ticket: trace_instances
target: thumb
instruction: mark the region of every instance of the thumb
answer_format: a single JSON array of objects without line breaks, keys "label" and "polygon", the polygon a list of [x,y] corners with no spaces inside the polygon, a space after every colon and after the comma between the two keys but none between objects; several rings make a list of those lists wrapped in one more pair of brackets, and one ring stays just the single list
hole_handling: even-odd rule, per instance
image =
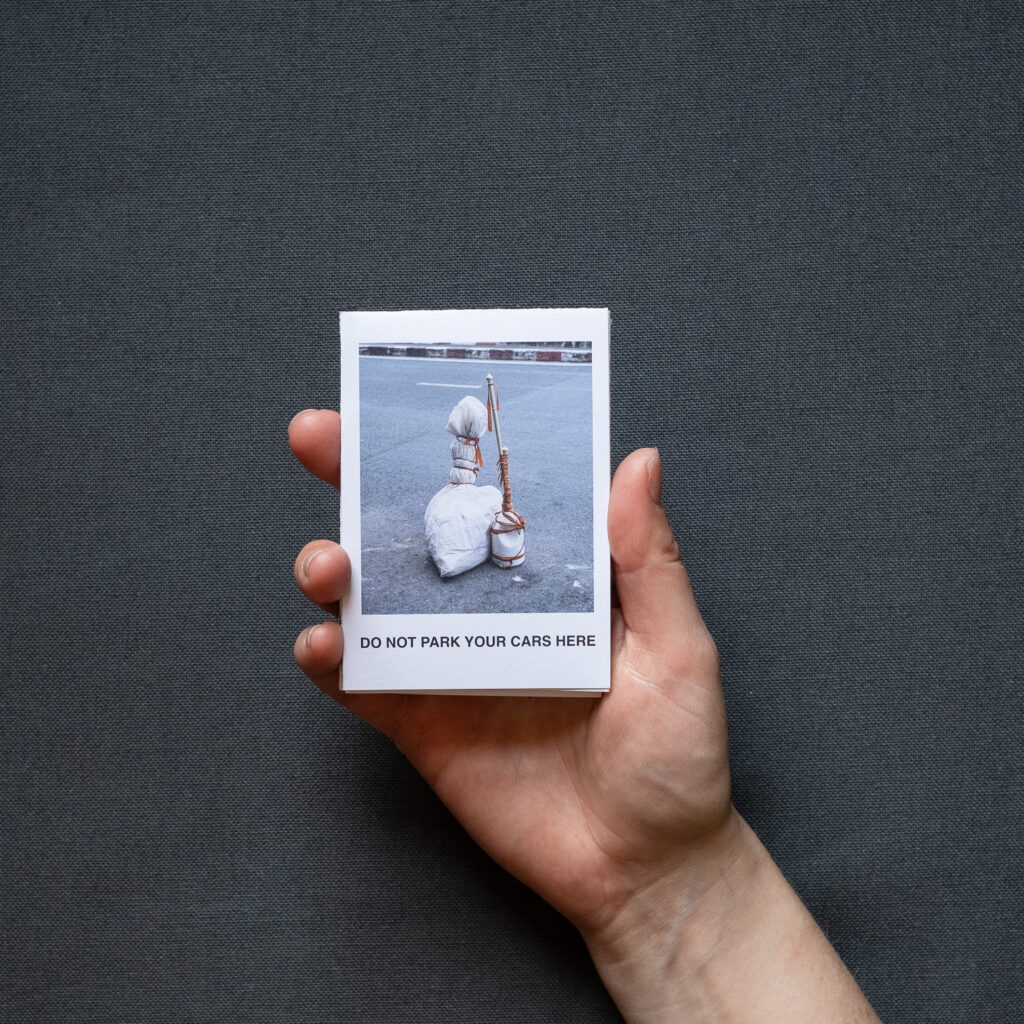
[{"label": "thumb", "polygon": [[632,452],[619,466],[612,480],[609,503],[608,530],[614,580],[626,628],[651,651],[665,652],[672,645],[683,651],[692,650],[695,640],[702,649],[710,640],[696,604],[686,571],[680,560],[679,550],[661,502],[661,462],[657,449],[647,448]]}]

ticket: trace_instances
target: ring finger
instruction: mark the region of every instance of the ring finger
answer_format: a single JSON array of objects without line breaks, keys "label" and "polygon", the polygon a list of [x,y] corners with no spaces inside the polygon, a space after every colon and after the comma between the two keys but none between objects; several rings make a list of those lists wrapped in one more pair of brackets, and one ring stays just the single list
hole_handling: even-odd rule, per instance
[{"label": "ring finger", "polygon": [[303,594],[325,611],[335,616],[339,614],[340,601],[348,588],[351,576],[351,565],[347,553],[336,543],[326,540],[314,540],[303,547],[295,561],[294,577]]}]

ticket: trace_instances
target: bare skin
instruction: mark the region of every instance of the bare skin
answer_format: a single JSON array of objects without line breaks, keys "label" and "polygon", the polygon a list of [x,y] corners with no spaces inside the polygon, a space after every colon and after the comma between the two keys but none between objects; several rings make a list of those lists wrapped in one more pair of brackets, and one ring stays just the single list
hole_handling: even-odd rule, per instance
[{"label": "bare skin", "polygon": [[[715,646],[700,615],[660,500],[661,470],[656,449],[642,449],[622,461],[611,486],[608,529],[619,608],[612,611],[612,691],[598,700],[345,694],[339,686],[343,631],[333,619],[307,628],[294,644],[297,663],[319,688],[371,725],[389,736],[483,849],[577,925],[610,992],[628,1021],[876,1021],[876,1017],[845,968],[755,836],[731,806],[725,712]],[[295,561],[295,579],[304,594],[334,617],[350,581],[347,553],[330,540],[307,543]],[[291,421],[289,439],[293,452],[312,473],[336,487],[339,483],[340,421],[336,412],[307,410]]]}]

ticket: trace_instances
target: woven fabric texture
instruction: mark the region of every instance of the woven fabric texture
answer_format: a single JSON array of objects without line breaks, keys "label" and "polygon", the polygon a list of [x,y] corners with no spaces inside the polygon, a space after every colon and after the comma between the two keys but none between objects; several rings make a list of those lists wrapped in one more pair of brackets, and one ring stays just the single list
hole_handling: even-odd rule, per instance
[{"label": "woven fabric texture", "polygon": [[724,665],[736,799],[886,1020],[915,1023],[1018,1021],[1024,942],[1020,868],[1024,638],[1021,502],[1024,495],[1022,9],[1015,3],[363,3],[136,3],[4,3],[0,26],[2,137],[0,570],[3,756],[0,1019],[14,1023],[617,1021],[575,931],[477,851],[392,747],[305,682],[291,661],[292,638],[317,615],[293,588],[290,563],[306,539],[336,535],[336,497],[289,459],[284,430],[295,410],[337,404],[339,309],[602,305],[613,310],[612,457],[655,443],[664,454],[667,506]]}]

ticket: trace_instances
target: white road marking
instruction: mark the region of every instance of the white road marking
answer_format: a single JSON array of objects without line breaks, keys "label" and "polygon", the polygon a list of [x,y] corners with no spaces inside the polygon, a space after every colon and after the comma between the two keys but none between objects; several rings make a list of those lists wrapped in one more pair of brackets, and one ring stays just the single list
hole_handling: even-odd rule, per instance
[{"label": "white road marking", "polygon": [[483,387],[483,385],[473,384],[474,385],[464,384],[453,384],[429,382],[417,382],[416,386],[429,386],[466,389],[479,389]]}]

